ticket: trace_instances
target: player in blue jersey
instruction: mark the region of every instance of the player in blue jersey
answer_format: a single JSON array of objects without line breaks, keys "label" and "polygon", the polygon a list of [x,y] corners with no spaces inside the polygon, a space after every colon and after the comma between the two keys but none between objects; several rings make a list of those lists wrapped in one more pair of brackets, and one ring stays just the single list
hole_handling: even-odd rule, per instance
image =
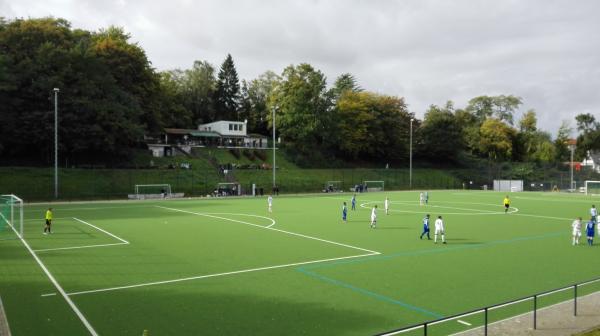
[{"label": "player in blue jersey", "polygon": [[429,221],[430,216],[428,213],[425,218],[423,220],[423,231],[421,235],[420,234],[420,239],[424,238],[423,237],[423,235],[427,234],[428,241],[429,240],[431,240],[430,236]]},{"label": "player in blue jersey", "polygon": [[342,213],[342,219],[345,224],[347,221],[347,207],[346,202],[343,202]]},{"label": "player in blue jersey", "polygon": [[356,210],[356,195],[354,194],[351,200],[351,208],[352,210]]},{"label": "player in blue jersey", "polygon": [[591,246],[593,245],[594,233],[594,222],[591,220],[587,222],[586,229],[587,235],[588,245]]}]

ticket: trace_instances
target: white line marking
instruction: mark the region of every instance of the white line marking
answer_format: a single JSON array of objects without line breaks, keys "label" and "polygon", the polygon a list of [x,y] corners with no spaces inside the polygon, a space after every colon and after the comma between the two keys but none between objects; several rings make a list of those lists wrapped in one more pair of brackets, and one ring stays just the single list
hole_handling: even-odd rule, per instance
[{"label": "white line marking", "polygon": [[69,297],[54,277],[34,251],[29,245],[19,234],[8,220],[7,220],[13,230],[19,237],[21,241],[30,253],[46,275],[77,316],[92,336],[98,336],[97,332],[96,332],[92,326],[83,314]]},{"label": "white line marking", "polygon": [[301,237],[315,240],[346,247],[354,249],[359,250],[373,254],[381,254],[378,252],[358,247],[346,244],[323,239],[301,234],[274,228],[250,223],[233,219],[217,216],[201,213],[160,206],[155,206],[157,207],[173,211],[181,212],[200,216],[204,216],[214,218],[235,222],[260,228],[265,229],[271,230],[284,233]]},{"label": "white line marking", "polygon": [[156,285],[166,284],[208,278],[236,274],[267,270],[289,267],[316,263],[340,260],[363,257],[381,254],[380,252],[373,251],[345,244],[318,238],[296,233],[255,224],[228,218],[207,214],[188,211],[160,206],[155,206],[157,207],[169,210],[220,219],[239,223],[265,229],[271,230],[301,237],[320,241],[363,251],[369,253],[358,255],[325,259],[270,266],[228,272],[213,274],[196,276],[184,278],[130,285],[99,289],[69,293],[67,295],[78,295],[119,290]]},{"label": "white line marking", "polygon": [[80,219],[73,217],[73,219],[87,225],[92,227],[114,238],[124,243],[129,244],[129,242],[128,241],[117,236],[107,231],[89,223]]},{"label": "white line marking", "polygon": [[370,253],[366,254],[342,257],[309,261],[301,262],[279,265],[262,267],[228,272],[204,275],[183,278],[161,281],[152,282],[130,285],[84,291],[70,293],[66,294],[70,296],[102,292],[113,291],[148,286],[166,284],[174,283],[193,280],[223,276],[267,270],[303,265],[324,262],[371,256],[380,253]]},{"label": "white line marking", "polygon": [[534,215],[528,214],[518,213],[520,214],[515,214],[519,216],[524,216],[538,218],[552,219],[561,220],[573,220],[573,218],[567,218],[548,216]]},{"label": "white line marking", "polygon": [[121,245],[127,245],[130,243],[123,243],[122,242],[118,243],[100,244],[95,245],[75,246],[71,247],[53,248],[43,249],[33,250],[36,252],[44,252],[62,250],[82,249],[87,248],[103,247]]},{"label": "white line marking", "polygon": [[[492,325],[507,321],[513,319],[523,316],[531,314],[533,314],[533,311],[529,311],[518,315],[513,316],[500,320],[494,322],[488,323],[488,327]],[[536,309],[539,311],[546,310],[559,305],[566,304],[573,299],[569,299],[564,301],[544,307]],[[479,329],[483,328],[483,325],[474,328],[449,335],[450,336],[456,336]],[[578,300],[592,295],[596,295],[599,293],[597,292],[593,293],[591,293],[586,295],[580,296],[578,296]],[[483,313],[483,310],[479,311]]]},{"label": "white line marking", "polygon": [[[478,212],[466,212],[446,213],[443,214],[447,215],[461,215],[465,216],[480,215],[505,215],[504,211],[499,211],[495,212],[490,210],[461,208],[430,205],[426,205],[430,208],[433,207],[453,209],[469,211],[480,211]],[[404,210],[390,209],[390,211],[395,212],[407,213],[416,214],[427,214],[432,212],[430,211],[424,211]],[[359,207],[366,208],[366,204],[377,203],[383,203],[379,201],[372,201],[370,202],[361,203]],[[515,207],[510,207],[513,211],[508,212],[508,214],[513,214],[519,211],[519,209]],[[481,204],[484,205],[493,205],[491,204]],[[451,203],[456,203],[454,202],[448,202]]]},{"label": "white line marking", "polygon": [[103,247],[121,245],[127,245],[131,244],[127,241],[107,231],[89,223],[79,219],[73,217],[73,219],[79,222],[92,227],[99,231],[100,231],[120,241],[120,243],[115,243],[99,244],[79,246],[57,248],[39,249],[33,251],[37,252],[43,252],[63,250],[81,249],[88,248]]},{"label": "white line marking", "polygon": [[472,324],[464,321],[462,320],[457,320],[457,322],[467,326],[472,326]]},{"label": "white line marking", "polygon": [[55,293],[48,293],[46,294],[42,294],[41,297],[45,297],[54,296],[57,294]]}]

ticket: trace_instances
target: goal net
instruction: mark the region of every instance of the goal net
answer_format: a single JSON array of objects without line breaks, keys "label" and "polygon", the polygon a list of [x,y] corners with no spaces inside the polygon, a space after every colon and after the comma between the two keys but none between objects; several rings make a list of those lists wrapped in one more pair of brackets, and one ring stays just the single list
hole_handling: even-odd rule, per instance
[{"label": "goal net", "polygon": [[0,240],[23,238],[23,200],[14,195],[0,195]]},{"label": "goal net", "polygon": [[151,199],[170,198],[172,195],[171,188],[171,184],[143,184],[137,185],[136,183],[135,188],[135,198],[140,199]]},{"label": "goal net", "polygon": [[585,181],[585,189],[586,195],[594,195],[596,196],[600,195],[600,181]]},{"label": "goal net", "polygon": [[384,181],[364,181],[363,183],[365,193],[366,192],[371,192],[384,191]]},{"label": "goal net", "polygon": [[240,185],[239,183],[231,182],[225,182],[223,183],[218,183],[215,196],[237,196],[241,195],[241,190]]},{"label": "goal net", "polygon": [[324,192],[342,192],[343,190],[343,185],[342,181],[326,181],[325,185],[324,186]]}]

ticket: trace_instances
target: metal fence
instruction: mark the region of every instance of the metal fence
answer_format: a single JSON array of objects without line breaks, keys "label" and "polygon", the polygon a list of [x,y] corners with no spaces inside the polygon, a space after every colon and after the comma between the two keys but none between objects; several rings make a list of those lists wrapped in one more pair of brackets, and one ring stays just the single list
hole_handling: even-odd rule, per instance
[{"label": "metal fence", "polygon": [[[600,277],[590,280],[538,293],[512,300],[480,308],[429,321],[408,326],[378,334],[375,336],[385,336],[400,335],[415,331],[422,330],[422,335],[427,336],[429,329],[433,326],[449,321],[456,320],[478,314],[483,313],[484,319],[482,326],[472,328],[483,328],[483,334],[488,336],[489,316],[490,311],[504,307],[530,301],[532,305],[531,310],[533,321],[532,328],[537,330],[537,325],[539,305],[538,304],[540,298],[553,294],[572,290],[573,310],[574,317],[578,314],[577,308],[578,290],[583,286],[595,283],[600,282]],[[593,292],[600,291],[599,288]]]}]

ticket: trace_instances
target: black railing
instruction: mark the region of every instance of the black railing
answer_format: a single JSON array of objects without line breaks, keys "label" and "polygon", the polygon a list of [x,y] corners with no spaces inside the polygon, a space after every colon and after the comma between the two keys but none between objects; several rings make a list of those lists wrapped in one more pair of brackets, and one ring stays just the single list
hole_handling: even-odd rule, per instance
[{"label": "black railing", "polygon": [[[428,336],[428,327],[448,321],[466,317],[483,312],[484,316],[484,322],[483,326],[484,331],[484,335],[488,336],[488,328],[489,322],[488,315],[489,311],[514,304],[524,302],[529,300],[533,300],[533,330],[537,329],[538,298],[552,294],[568,290],[573,289],[574,316],[577,316],[577,303],[578,287],[600,281],[600,277],[590,280],[559,288],[538,293],[524,297],[485,307],[472,310],[457,314],[408,326],[382,333],[376,334],[376,336],[383,336],[400,335],[404,333],[420,329],[422,329],[424,336]],[[482,327],[474,327],[473,329]]]}]

